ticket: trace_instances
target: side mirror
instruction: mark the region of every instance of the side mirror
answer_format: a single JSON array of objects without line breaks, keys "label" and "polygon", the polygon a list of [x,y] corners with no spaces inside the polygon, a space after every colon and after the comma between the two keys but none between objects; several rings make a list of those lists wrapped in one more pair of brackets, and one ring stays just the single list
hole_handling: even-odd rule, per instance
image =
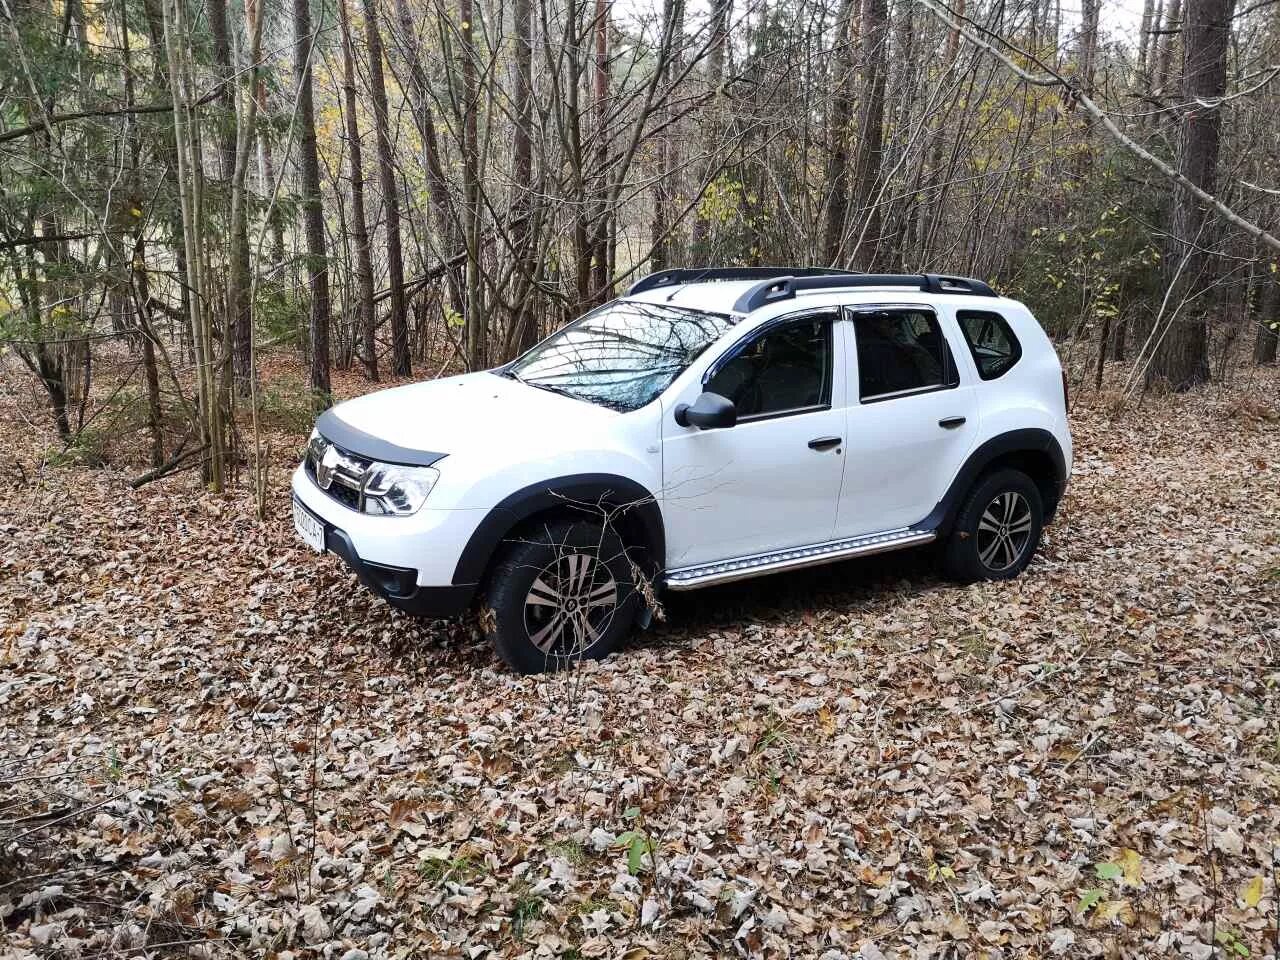
[{"label": "side mirror", "polygon": [[711,392],[703,392],[692,405],[684,404],[677,405],[674,411],[674,420],[681,426],[693,426],[702,429],[728,428],[734,426],[737,420],[736,404],[724,396]]}]

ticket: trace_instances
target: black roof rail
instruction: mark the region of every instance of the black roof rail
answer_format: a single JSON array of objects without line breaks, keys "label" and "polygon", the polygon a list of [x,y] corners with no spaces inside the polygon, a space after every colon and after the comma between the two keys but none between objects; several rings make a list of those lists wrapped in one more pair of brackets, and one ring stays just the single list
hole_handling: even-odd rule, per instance
[{"label": "black roof rail", "polygon": [[768,304],[794,298],[799,291],[845,288],[888,287],[904,287],[935,294],[949,293],[986,297],[997,297],[996,292],[985,282],[971,278],[933,274],[808,274],[775,277],[763,280],[741,295],[735,303],[733,312],[745,314]]},{"label": "black roof rail", "polygon": [[627,291],[628,296],[654,289],[669,286],[706,281],[727,281],[760,280],[785,277],[807,277],[852,275],[851,271],[818,267],[740,267],[680,268],[657,271],[635,282]]}]

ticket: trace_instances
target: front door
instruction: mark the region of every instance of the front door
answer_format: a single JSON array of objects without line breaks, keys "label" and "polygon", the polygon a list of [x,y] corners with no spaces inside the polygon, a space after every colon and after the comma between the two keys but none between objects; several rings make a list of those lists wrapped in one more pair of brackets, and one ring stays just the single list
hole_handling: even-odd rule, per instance
[{"label": "front door", "polygon": [[972,383],[958,369],[937,314],[929,307],[850,309],[851,326],[849,369],[858,375],[850,378],[847,414],[847,467],[838,511],[837,537],[851,537],[910,526],[924,519],[943,496],[973,446],[978,430],[978,406]]},{"label": "front door", "polygon": [[836,311],[824,310],[791,315],[766,325],[730,348],[710,368],[702,384],[693,384],[679,400],[690,404],[704,388],[733,400],[738,412],[738,423],[731,428],[705,430],[677,425],[673,417],[674,401],[663,414],[663,512],[666,525],[668,570],[825,541],[832,537],[843,472],[845,371],[833,358],[844,355],[843,328]]}]

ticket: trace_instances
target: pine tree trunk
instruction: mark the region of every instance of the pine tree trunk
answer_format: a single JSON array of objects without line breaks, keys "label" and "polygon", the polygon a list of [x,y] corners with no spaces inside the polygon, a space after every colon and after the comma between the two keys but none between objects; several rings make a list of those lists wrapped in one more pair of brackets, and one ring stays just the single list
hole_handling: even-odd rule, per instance
[{"label": "pine tree trunk", "polygon": [[[1173,289],[1168,301],[1173,315],[1161,322],[1171,324],[1160,339],[1147,376],[1148,385],[1161,381],[1176,390],[1184,390],[1209,378],[1207,290],[1212,281],[1213,264],[1207,251],[1213,247],[1214,227],[1211,214],[1189,191],[1175,186],[1169,240],[1164,262]],[[1215,193],[1221,132],[1221,110],[1212,104],[1225,93],[1227,56],[1232,0],[1188,0],[1183,31],[1183,69],[1184,101],[1199,105],[1185,107],[1182,117],[1179,170],[1188,180],[1207,193]]]},{"label": "pine tree trunk", "polygon": [[303,225],[307,252],[306,271],[310,296],[309,334],[311,353],[310,386],[315,404],[320,408],[327,407],[331,401],[329,330],[330,299],[324,217],[315,124],[311,58],[313,54],[314,39],[309,0],[293,0],[294,70],[300,132],[299,144]]},{"label": "pine tree trunk", "polygon": [[399,194],[390,135],[387,98],[384,78],[382,42],[378,24],[376,0],[363,0],[370,89],[374,108],[379,174],[385,213],[385,227],[390,293],[390,325],[392,341],[392,367],[397,376],[409,376],[412,372],[408,333],[399,207]]},{"label": "pine tree trunk", "polygon": [[362,362],[370,379],[376,382],[379,378],[376,350],[376,321],[374,301],[374,281],[365,208],[364,179],[353,54],[346,0],[337,0],[342,49],[345,111],[352,208],[352,233],[356,252],[357,306]]}]

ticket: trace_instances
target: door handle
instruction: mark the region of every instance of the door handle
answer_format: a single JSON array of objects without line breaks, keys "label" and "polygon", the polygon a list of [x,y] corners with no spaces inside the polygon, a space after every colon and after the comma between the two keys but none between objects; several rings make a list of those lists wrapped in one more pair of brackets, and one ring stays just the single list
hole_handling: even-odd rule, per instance
[{"label": "door handle", "polygon": [[823,451],[839,445],[843,440],[838,437],[821,437],[810,440],[808,443],[808,448],[818,451]]},{"label": "door handle", "polygon": [[939,421],[939,426],[947,430],[955,429],[965,424],[966,418],[962,416],[947,417]]}]

